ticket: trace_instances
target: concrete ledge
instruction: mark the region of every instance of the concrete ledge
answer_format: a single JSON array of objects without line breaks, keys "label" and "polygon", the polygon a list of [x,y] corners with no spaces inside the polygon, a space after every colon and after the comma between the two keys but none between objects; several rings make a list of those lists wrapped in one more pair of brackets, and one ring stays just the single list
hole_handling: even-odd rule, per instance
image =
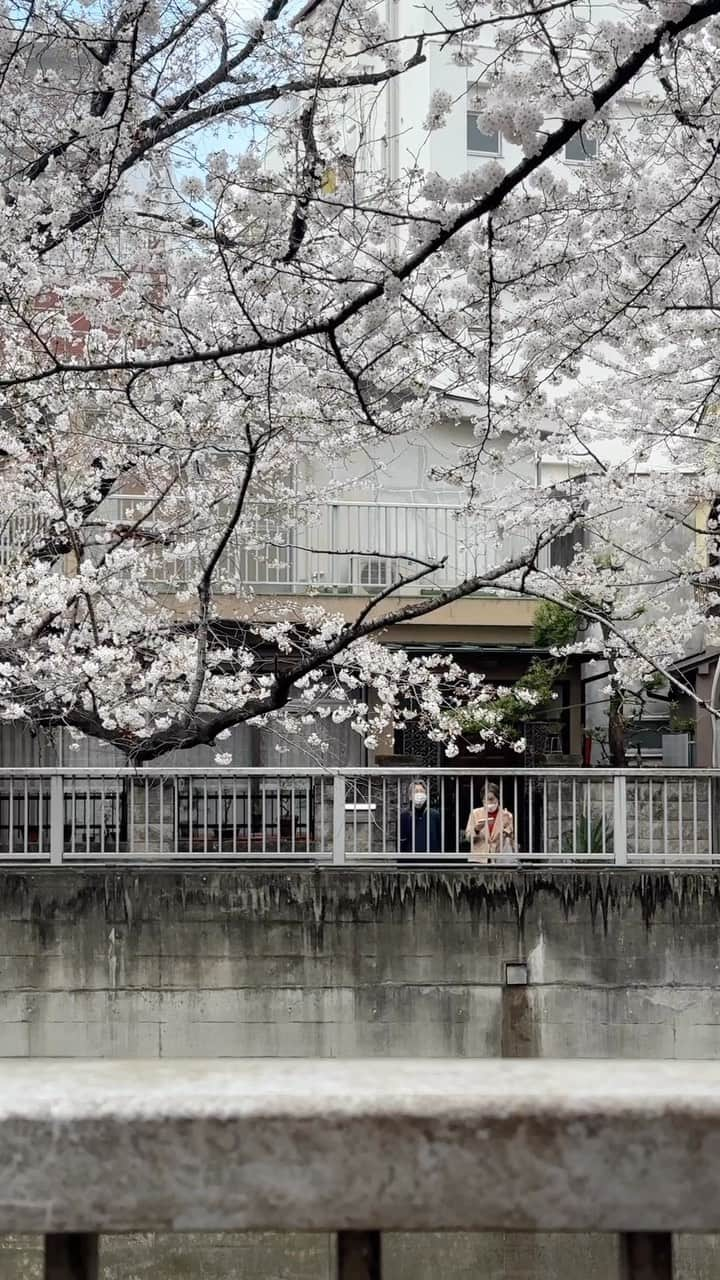
[{"label": "concrete ledge", "polygon": [[244,1060],[217,1062],[98,1063],[72,1062],[0,1063],[0,1231],[275,1230],[389,1229],[659,1231],[717,1231],[720,1227],[720,1063],[410,1060],[349,1062]]}]

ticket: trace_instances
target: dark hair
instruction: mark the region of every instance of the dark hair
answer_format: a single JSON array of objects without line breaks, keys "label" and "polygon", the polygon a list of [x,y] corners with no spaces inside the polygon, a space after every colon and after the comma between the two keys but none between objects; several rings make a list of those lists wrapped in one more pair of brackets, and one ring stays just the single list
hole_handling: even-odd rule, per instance
[{"label": "dark hair", "polygon": [[497,784],[491,781],[486,783],[485,792],[486,795],[492,795],[499,803],[499,790]]}]

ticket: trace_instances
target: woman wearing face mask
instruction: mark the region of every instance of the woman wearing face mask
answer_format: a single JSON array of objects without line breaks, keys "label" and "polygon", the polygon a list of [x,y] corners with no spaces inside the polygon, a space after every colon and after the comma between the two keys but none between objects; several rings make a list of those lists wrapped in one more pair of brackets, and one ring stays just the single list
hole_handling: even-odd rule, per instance
[{"label": "woman wearing face mask", "polygon": [[516,853],[513,814],[505,808],[500,808],[497,785],[491,782],[486,785],[484,805],[472,810],[468,819],[465,835],[470,842],[470,861],[485,863],[503,853]]},{"label": "woman wearing face mask", "polygon": [[439,813],[428,805],[427,787],[423,781],[417,780],[413,785],[411,791],[412,811],[402,812],[400,820],[400,851],[408,853],[436,853],[441,851],[441,826]]}]

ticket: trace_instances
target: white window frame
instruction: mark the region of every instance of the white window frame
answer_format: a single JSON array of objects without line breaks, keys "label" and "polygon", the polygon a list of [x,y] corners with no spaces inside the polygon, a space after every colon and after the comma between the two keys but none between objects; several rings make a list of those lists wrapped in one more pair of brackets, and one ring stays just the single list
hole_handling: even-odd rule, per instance
[{"label": "white window frame", "polygon": [[497,139],[497,150],[478,150],[470,147],[468,143],[468,116],[478,116],[482,110],[483,88],[482,84],[469,82],[467,88],[467,93],[465,117],[466,145],[466,154],[470,156],[498,158],[502,156],[502,136],[499,130],[495,131]]}]

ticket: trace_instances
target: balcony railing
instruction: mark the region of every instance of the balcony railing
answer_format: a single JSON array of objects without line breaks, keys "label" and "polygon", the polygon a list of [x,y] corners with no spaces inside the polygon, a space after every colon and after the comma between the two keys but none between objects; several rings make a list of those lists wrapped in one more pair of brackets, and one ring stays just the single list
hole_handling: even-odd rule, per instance
[{"label": "balcony railing", "polygon": [[[483,573],[524,550],[527,540],[517,534],[500,541],[482,522],[481,513],[464,511],[447,505],[399,503],[346,502],[329,504],[313,519],[293,518],[267,503],[255,503],[249,515],[248,526],[234,534],[216,573],[216,590],[222,594],[240,593],[246,587],[265,593],[286,594],[316,592],[337,595],[371,595],[420,570],[420,562],[430,564],[445,559],[445,563],[418,583],[398,588],[399,595],[439,592],[463,579]],[[145,582],[156,589],[181,588],[196,579],[200,562],[196,553],[177,555],[170,550],[158,548],[148,556]],[[0,564],[7,564],[42,532],[39,522],[26,515],[11,518],[0,533]],[[103,522],[135,522],[150,501],[142,495],[114,495],[105,500],[98,510]],[[222,522],[218,518],[216,536],[222,532]]]},{"label": "balcony railing", "polygon": [[[718,807],[720,800],[720,771],[700,770],[494,769],[397,770],[181,769],[159,767],[143,769],[0,770],[0,860],[7,862],[111,862],[131,859],[330,863],[338,866],[377,863],[577,864],[603,866],[694,866],[720,861]],[[502,816],[496,820],[482,811],[488,786],[496,787]],[[423,811],[412,808],[412,791],[415,780],[423,780],[430,801]]]},{"label": "balcony railing", "polygon": [[[357,595],[377,593],[402,578],[417,573],[421,562],[431,564],[446,559],[444,564],[418,583],[398,588],[399,595],[440,591],[464,579],[486,571],[524,549],[527,541],[517,534],[500,541],[483,524],[481,513],[464,511],[447,505],[420,503],[355,502],[329,503],[310,519],[278,513],[277,505],[255,502],[251,512],[252,537],[241,531],[233,536],[217,571],[217,590],[248,586],[260,591],[279,593],[308,592]],[[153,562],[149,580],[159,586],[190,581],[197,573],[197,561],[193,556],[175,557],[158,555]],[[128,509],[138,513],[138,498],[112,497],[120,513]]]},{"label": "balcony railing", "polygon": [[618,1233],[622,1280],[672,1280],[673,1232],[717,1232],[717,1187],[720,1180],[720,1065],[710,1062],[385,1060],[381,1062],[265,1061],[140,1062],[0,1063],[0,1158],[3,1170],[0,1231],[45,1234],[46,1280],[98,1280],[98,1234],[155,1231],[337,1231],[336,1280],[382,1280],[382,1231],[553,1231]]}]

